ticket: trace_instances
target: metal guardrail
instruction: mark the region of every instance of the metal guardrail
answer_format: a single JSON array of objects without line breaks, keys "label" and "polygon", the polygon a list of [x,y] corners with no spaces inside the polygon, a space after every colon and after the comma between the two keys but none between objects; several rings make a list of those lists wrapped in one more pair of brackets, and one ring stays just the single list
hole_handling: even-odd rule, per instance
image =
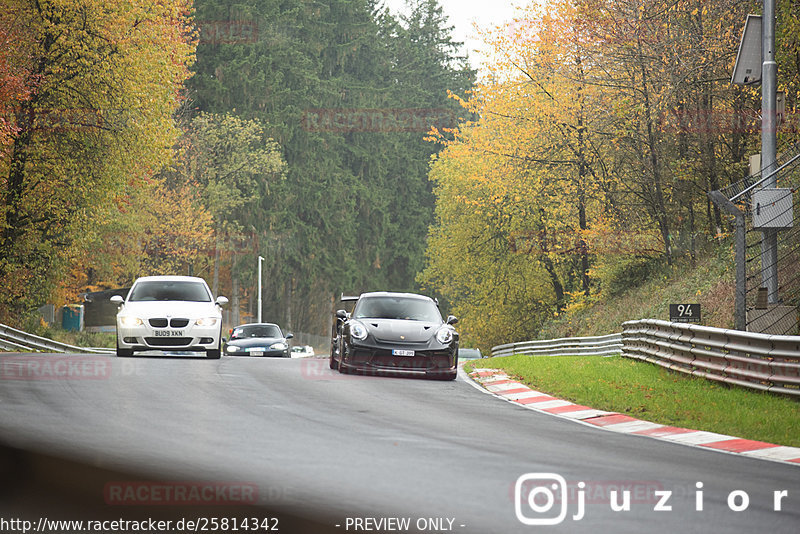
[{"label": "metal guardrail", "polygon": [[607,356],[622,353],[622,334],[618,333],[601,336],[564,338],[548,340],[530,341],[499,345],[491,348],[491,357],[508,356],[518,354],[522,354],[534,356]]},{"label": "metal guardrail", "polygon": [[72,353],[112,354],[115,350],[110,348],[90,348],[80,347],[59,342],[46,338],[27,333],[0,323],[0,348],[16,352],[21,351]]},{"label": "metal guardrail", "polygon": [[770,392],[800,396],[800,336],[770,335],[648,319],[623,323],[623,356],[650,362],[672,370],[721,382]]}]

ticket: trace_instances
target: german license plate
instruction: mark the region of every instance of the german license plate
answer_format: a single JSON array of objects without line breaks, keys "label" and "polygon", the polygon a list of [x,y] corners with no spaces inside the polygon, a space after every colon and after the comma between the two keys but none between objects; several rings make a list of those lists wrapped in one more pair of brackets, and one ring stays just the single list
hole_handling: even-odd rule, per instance
[{"label": "german license plate", "polygon": [[181,330],[154,330],[154,337],[183,337],[185,331]]},{"label": "german license plate", "polygon": [[261,351],[252,351],[248,353],[253,356],[263,356],[265,352]]},{"label": "german license plate", "polygon": [[393,349],[392,351],[392,355],[395,356],[405,356],[410,357],[415,355],[415,351],[411,350],[397,349]]}]

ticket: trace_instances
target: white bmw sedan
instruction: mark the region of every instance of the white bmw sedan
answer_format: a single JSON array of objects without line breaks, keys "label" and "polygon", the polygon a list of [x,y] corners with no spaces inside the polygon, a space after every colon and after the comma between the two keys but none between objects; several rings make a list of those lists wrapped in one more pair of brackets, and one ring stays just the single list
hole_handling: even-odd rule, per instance
[{"label": "white bmw sedan", "polygon": [[209,287],[202,278],[183,276],[154,276],[137,278],[126,299],[116,295],[111,300],[120,306],[117,316],[117,356],[132,356],[134,352],[151,350],[186,351],[204,351],[209,359],[219,359],[221,354],[221,330],[222,324],[221,307],[229,301],[221,296],[214,301]]}]

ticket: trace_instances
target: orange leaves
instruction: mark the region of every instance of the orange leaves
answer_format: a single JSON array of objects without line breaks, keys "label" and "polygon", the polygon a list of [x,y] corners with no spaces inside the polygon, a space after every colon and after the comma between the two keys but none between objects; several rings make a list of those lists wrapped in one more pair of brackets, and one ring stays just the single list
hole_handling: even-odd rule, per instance
[{"label": "orange leaves", "polygon": [[[0,256],[7,259],[0,267],[0,280],[10,279],[25,270],[35,273],[22,300],[0,295],[0,307],[34,308],[51,297],[60,283],[63,295],[72,294],[79,277],[66,277],[63,273],[97,266],[86,250],[96,251],[96,239],[129,231],[142,210],[131,193],[143,187],[150,191],[149,179],[169,161],[178,132],[172,116],[181,103],[180,86],[189,76],[188,65],[194,58],[194,44],[185,40],[191,6],[189,0],[99,0],[30,2],[23,0],[7,0],[0,12],[0,151],[4,151],[0,166]],[[115,256],[111,261],[128,261]]]},{"label": "orange leaves", "polygon": [[13,136],[18,130],[15,124],[14,110],[20,103],[27,100],[35,88],[36,79],[31,76],[31,35],[21,19],[17,6],[12,2],[0,9],[0,154],[11,143]]}]

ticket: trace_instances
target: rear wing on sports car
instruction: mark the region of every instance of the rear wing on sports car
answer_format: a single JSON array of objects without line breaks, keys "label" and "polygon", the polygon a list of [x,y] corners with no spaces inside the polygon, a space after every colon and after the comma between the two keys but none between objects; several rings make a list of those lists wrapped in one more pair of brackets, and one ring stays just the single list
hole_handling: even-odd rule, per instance
[{"label": "rear wing on sports car", "polygon": [[340,299],[341,302],[353,302],[357,301],[360,297],[356,296],[345,296],[342,292]]}]

